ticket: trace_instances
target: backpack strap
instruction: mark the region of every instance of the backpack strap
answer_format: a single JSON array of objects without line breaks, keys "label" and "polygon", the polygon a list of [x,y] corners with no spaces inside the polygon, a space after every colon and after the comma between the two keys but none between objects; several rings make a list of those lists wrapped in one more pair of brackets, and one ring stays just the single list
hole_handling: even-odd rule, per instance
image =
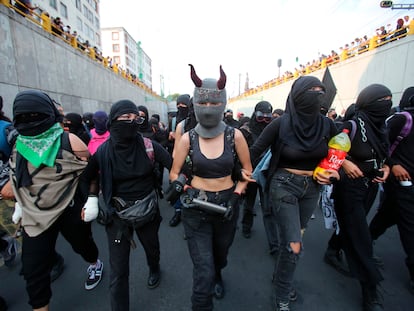
[{"label": "backpack strap", "polygon": [[401,114],[405,116],[406,120],[406,121],[399,134],[396,138],[392,145],[391,145],[389,150],[390,154],[391,155],[395,150],[398,145],[404,138],[408,136],[408,135],[411,131],[412,125],[413,119],[412,121],[412,116],[409,112],[405,111],[401,112],[395,114]]},{"label": "backpack strap", "polygon": [[349,135],[351,141],[351,143],[354,138],[356,133],[357,128],[357,124],[356,124],[355,120],[351,119],[349,120],[347,120],[351,123],[352,129],[351,127],[351,131]]},{"label": "backpack strap", "polygon": [[147,155],[153,164],[154,164],[155,160],[155,155],[153,145],[151,139],[144,137],[143,138],[145,147]]}]

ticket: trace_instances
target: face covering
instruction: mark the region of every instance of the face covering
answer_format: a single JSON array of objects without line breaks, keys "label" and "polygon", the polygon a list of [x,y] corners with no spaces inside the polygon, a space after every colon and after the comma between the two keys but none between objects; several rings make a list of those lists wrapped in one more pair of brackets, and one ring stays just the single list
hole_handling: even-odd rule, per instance
[{"label": "face covering", "polygon": [[195,104],[194,108],[196,117],[198,121],[203,127],[208,128],[212,128],[218,125],[222,119],[223,112],[224,108],[223,104],[216,106],[211,105],[207,106],[208,105],[203,105]]},{"label": "face covering", "polygon": [[23,121],[24,117],[25,116],[17,116],[14,125],[18,133],[24,136],[36,136],[44,132],[54,125],[56,122],[54,117],[52,116],[42,115],[42,117],[38,119],[26,120]]},{"label": "face covering", "polygon": [[185,119],[187,117],[189,109],[188,107],[178,107],[177,115],[176,120],[177,118],[177,124],[181,121]]},{"label": "face covering", "polygon": [[389,116],[392,105],[392,101],[390,100],[380,100],[382,101],[377,101],[373,104],[371,105],[367,105],[363,109],[372,122],[378,126],[379,126],[383,125],[387,117]]},{"label": "face covering", "polygon": [[307,91],[300,95],[299,95],[297,99],[295,99],[295,105],[296,111],[300,116],[300,114],[307,115],[313,114],[320,113],[322,95],[323,97],[324,93],[325,92],[315,91]]},{"label": "face covering", "polygon": [[135,138],[138,134],[139,124],[134,120],[129,120],[125,121],[124,120],[120,121],[113,121],[110,128],[110,135],[111,139],[115,141],[116,143],[129,142]]}]

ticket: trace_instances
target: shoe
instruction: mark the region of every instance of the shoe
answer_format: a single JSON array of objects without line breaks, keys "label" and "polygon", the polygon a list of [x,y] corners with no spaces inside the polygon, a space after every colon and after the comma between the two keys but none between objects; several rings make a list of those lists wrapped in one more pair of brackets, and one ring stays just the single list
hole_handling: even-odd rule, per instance
[{"label": "shoe", "polygon": [[87,270],[88,276],[88,277],[85,283],[85,289],[87,290],[91,290],[97,286],[101,280],[103,271],[103,263],[102,261],[98,259],[95,265],[90,265]]},{"label": "shoe", "polygon": [[295,289],[293,288],[292,288],[289,293],[289,299],[292,303],[293,302],[297,300],[297,293]]},{"label": "shoe", "polygon": [[242,232],[242,234],[244,238],[249,239],[251,236],[251,230],[249,229],[243,229]]},{"label": "shoe", "polygon": [[219,300],[223,298],[225,295],[225,290],[223,282],[221,278],[220,278],[215,281],[214,290],[214,297]]},{"label": "shoe", "polygon": [[289,302],[277,302],[276,307],[276,311],[290,311]]},{"label": "shoe", "polygon": [[315,219],[316,218],[315,214],[312,214],[310,219]]},{"label": "shoe", "polygon": [[13,266],[18,250],[19,245],[16,239],[10,236],[6,236],[6,237],[1,238],[8,243],[7,247],[4,250],[0,252],[0,255],[3,257],[4,263],[7,267],[9,267]]},{"label": "shoe", "polygon": [[57,252],[56,260],[52,268],[51,273],[51,282],[53,282],[60,277],[60,276],[63,272],[64,268],[64,258],[58,253]]},{"label": "shoe", "polygon": [[150,269],[149,276],[147,282],[147,287],[151,289],[157,288],[160,283],[160,280],[161,274],[159,266],[158,267],[154,269]]},{"label": "shoe", "polygon": [[363,302],[363,307],[364,311],[382,311],[384,310],[382,301],[383,301],[382,297],[378,290],[378,286],[362,286]]},{"label": "shoe", "polygon": [[379,268],[383,269],[384,267],[384,263],[381,257],[377,256],[378,255],[373,254],[372,258],[374,262],[375,265]]},{"label": "shoe", "polygon": [[169,220],[169,225],[172,227],[174,227],[178,225],[181,221],[181,211],[176,211],[174,215],[170,221]]},{"label": "shoe", "polygon": [[3,297],[0,296],[0,311],[6,311],[8,308],[7,304]]},{"label": "shoe", "polygon": [[338,251],[329,247],[328,248],[326,252],[325,251],[324,260],[325,262],[330,265],[334,268],[340,273],[348,277],[352,276],[349,270],[349,269],[345,263],[343,256],[343,252],[340,250]]}]

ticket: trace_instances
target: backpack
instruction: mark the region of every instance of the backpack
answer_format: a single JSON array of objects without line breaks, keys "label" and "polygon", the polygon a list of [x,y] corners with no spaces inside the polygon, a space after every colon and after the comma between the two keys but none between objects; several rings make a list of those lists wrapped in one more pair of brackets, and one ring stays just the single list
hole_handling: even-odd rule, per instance
[{"label": "backpack", "polygon": [[[396,148],[401,141],[408,136],[411,131],[412,125],[413,122],[411,113],[407,112],[408,111],[404,111],[402,112],[398,112],[395,114],[401,114],[405,116],[406,120],[406,121],[399,134],[396,138],[392,145],[390,146],[389,150],[390,156],[394,152]],[[386,122],[391,118],[392,117],[388,118]]]},{"label": "backpack", "polygon": [[8,128],[11,124],[12,123],[2,120],[0,120],[0,152],[6,157],[4,158],[9,158],[9,157],[11,153],[11,147],[8,142],[7,139],[8,134],[7,131],[7,126]]}]

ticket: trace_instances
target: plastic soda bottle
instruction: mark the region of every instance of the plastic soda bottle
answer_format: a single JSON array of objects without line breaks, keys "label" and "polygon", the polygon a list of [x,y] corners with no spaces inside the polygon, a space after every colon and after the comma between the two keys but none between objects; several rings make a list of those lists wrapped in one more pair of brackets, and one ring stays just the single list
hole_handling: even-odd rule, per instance
[{"label": "plastic soda bottle", "polygon": [[343,129],[342,132],[336,135],[329,140],[328,145],[329,146],[328,155],[320,162],[316,168],[313,173],[313,178],[316,179],[316,173],[321,172],[323,173],[326,169],[339,170],[347,154],[351,147],[351,142],[348,134],[350,130],[346,129]]}]

